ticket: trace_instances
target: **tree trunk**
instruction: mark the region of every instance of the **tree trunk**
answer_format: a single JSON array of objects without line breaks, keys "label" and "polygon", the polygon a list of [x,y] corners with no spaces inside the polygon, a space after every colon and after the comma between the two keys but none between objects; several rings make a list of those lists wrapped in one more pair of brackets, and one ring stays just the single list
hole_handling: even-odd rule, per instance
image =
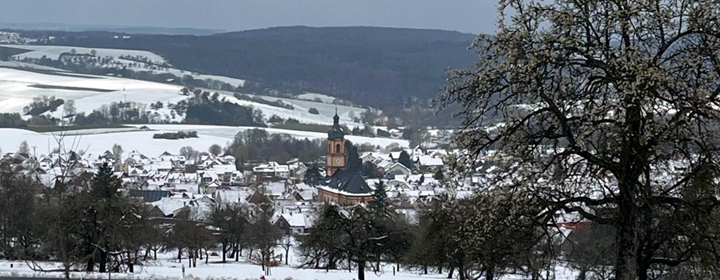
[{"label": "tree trunk", "polygon": [[64,265],[64,272],[65,278],[66,280],[70,280],[70,266],[71,265],[68,264]]},{"label": "tree trunk", "polygon": [[[643,260],[639,260],[638,267],[638,279],[641,280],[648,280],[649,278],[648,274],[649,268],[649,264]],[[640,256],[639,259],[641,259]]]},{"label": "tree trunk", "polygon": [[466,277],[464,263],[461,261],[458,266],[458,268],[459,280],[466,280]]},{"label": "tree trunk", "polygon": [[579,273],[578,278],[577,276],[577,280],[586,280],[586,276],[587,270],[584,268],[582,268]]},{"label": "tree trunk", "polygon": [[453,277],[453,275],[455,268],[454,266],[451,266],[449,272],[448,277],[447,275],[447,279],[452,279]]},{"label": "tree trunk", "polygon": [[127,253],[128,257],[128,269],[130,273],[134,273],[134,260],[130,252]]},{"label": "tree trunk", "polygon": [[153,255],[154,253],[153,258],[155,260],[157,260],[157,253],[158,249],[153,249]]},{"label": "tree trunk", "polygon": [[205,263],[208,264],[209,258],[209,254],[207,249],[205,249]]},{"label": "tree trunk", "polygon": [[225,263],[226,263],[226,253],[227,243],[223,242],[222,245],[222,262]]},{"label": "tree trunk", "polygon": [[617,250],[617,255],[615,267],[615,280],[637,280],[637,257],[638,247],[637,214],[632,187],[627,184],[620,183],[619,187],[620,191],[619,200],[619,219],[617,227],[617,234],[616,238]]},{"label": "tree trunk", "polygon": [[364,262],[358,262],[358,280],[365,280],[365,276],[364,272],[365,264]]},{"label": "tree trunk", "polygon": [[100,250],[100,255],[99,272],[102,273],[106,272],[107,268],[106,270],[108,259],[108,255],[107,251],[103,250]]},{"label": "tree trunk", "polygon": [[91,256],[88,260],[87,262],[86,269],[87,272],[92,272],[94,270],[94,266],[95,260],[94,256]]},{"label": "tree trunk", "polygon": [[285,250],[285,265],[287,266],[289,262],[289,245]]},{"label": "tree trunk", "polygon": [[264,251],[261,250],[261,266],[263,270],[264,272],[265,270],[265,256]]},{"label": "tree trunk", "polygon": [[181,263],[182,257],[181,259],[182,255],[182,248],[178,248],[178,262]]},{"label": "tree trunk", "polygon": [[494,266],[489,266],[487,270],[486,271],[486,275],[485,280],[494,280],[494,275],[495,277],[494,270]]}]

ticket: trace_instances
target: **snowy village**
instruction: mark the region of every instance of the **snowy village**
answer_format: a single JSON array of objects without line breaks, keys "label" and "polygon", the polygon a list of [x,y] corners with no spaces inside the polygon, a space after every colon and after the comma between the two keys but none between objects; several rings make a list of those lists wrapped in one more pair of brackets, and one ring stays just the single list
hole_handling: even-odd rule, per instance
[{"label": "snowy village", "polygon": [[0,9],[0,280],[113,280],[407,280],[430,279],[483,280],[649,280],[720,279],[720,89],[720,2],[716,0],[555,0],[440,1],[420,0],[368,1],[26,0],[1,2]]}]

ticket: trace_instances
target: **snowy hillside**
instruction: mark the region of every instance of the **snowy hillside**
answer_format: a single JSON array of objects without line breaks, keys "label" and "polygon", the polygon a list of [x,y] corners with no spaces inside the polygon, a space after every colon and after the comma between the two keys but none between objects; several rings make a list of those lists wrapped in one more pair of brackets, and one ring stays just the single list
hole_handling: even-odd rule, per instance
[{"label": "snowy hillside", "polygon": [[[114,62],[120,64],[116,66],[124,66],[135,71],[149,71],[155,74],[168,73],[180,77],[187,75],[191,75],[194,79],[205,80],[215,80],[229,84],[235,87],[241,87],[245,85],[245,80],[236,78],[214,75],[209,75],[194,73],[184,70],[171,67],[163,68],[151,64],[159,65],[164,64],[169,66],[168,61],[161,56],[148,51],[117,49],[93,48],[88,48],[65,46],[29,45],[4,45],[0,44],[0,47],[5,47],[28,50],[28,52],[19,54],[12,56],[15,60],[21,60],[27,58],[31,58],[38,59],[44,56],[54,60],[58,60],[62,54],[70,53],[74,50],[76,54],[90,54],[93,50],[96,57],[112,57]],[[144,62],[127,59],[129,57],[133,57],[147,59],[148,63]]]},{"label": "snowy hillside", "polygon": [[[92,155],[99,155],[108,150],[116,143],[121,145],[125,151],[136,150],[148,155],[157,156],[166,151],[176,154],[182,147],[191,146],[196,150],[207,151],[210,146],[214,144],[224,146],[233,139],[238,132],[254,128],[252,127],[236,127],[189,125],[147,125],[156,131],[143,131],[128,129],[100,129],[73,131],[68,132],[63,139],[66,150],[82,150]],[[0,149],[4,152],[16,151],[22,142],[26,140],[30,147],[36,147],[38,155],[48,154],[58,146],[56,140],[60,133],[40,133],[19,129],[0,129],[0,134],[2,138],[0,142]],[[396,142],[402,147],[409,147],[408,141],[402,140],[353,136],[346,136],[351,142],[358,144],[367,143],[384,147]],[[320,139],[327,138],[327,134],[323,133],[307,132],[267,128],[266,130],[271,134],[288,134],[296,138]],[[178,131],[197,131],[199,137],[179,140],[153,139],[153,135],[157,133]]]},{"label": "snowy hillside", "polygon": [[[268,96],[260,96],[263,100],[272,101],[279,100],[286,104],[292,105],[295,109],[290,109],[257,103],[245,100],[239,100],[234,97],[232,93],[225,92],[221,92],[227,99],[238,104],[246,106],[252,106],[261,110],[266,119],[274,115],[278,116],[285,119],[292,118],[296,119],[302,123],[320,124],[327,125],[332,125],[333,121],[332,116],[337,112],[341,119],[341,122],[351,128],[359,126],[362,128],[363,124],[351,121],[353,117],[360,117],[367,109],[362,108],[331,104],[302,100]],[[309,113],[309,108],[314,108],[318,110],[318,114]],[[248,95],[253,97],[256,95]]]},{"label": "snowy hillside", "polygon": [[[130,101],[147,105],[158,102],[165,104],[178,102],[189,97],[180,94],[181,86],[157,83],[123,78],[87,75],[65,72],[44,72],[40,73],[16,69],[0,68],[0,113],[23,113],[23,108],[32,102],[34,97],[45,96],[52,96],[66,100],[74,100],[77,112],[89,113],[113,102]],[[241,105],[251,106],[262,111],[266,120],[273,115],[277,115],[285,119],[293,118],[303,123],[326,124],[332,124],[332,117],[337,109],[342,121],[352,128],[361,124],[351,122],[351,116],[359,116],[366,109],[300,100],[269,97],[261,97],[270,101],[280,100],[293,106],[294,110],[267,105],[245,100],[239,100],[233,97],[232,93],[226,92],[222,94],[231,101]],[[181,122],[184,117],[171,114],[170,110],[166,107],[152,111],[159,113],[163,118],[172,121]],[[308,112],[309,108],[316,108],[320,114],[315,115]],[[62,116],[62,110],[58,110],[52,115],[58,118]]]},{"label": "snowy hillside", "polygon": [[[179,94],[181,87],[177,86],[129,79],[74,74],[68,75],[59,73],[51,74],[38,73],[13,69],[0,68],[0,113],[23,113],[23,108],[32,102],[33,97],[44,96],[53,96],[66,100],[74,100],[77,112],[84,112],[88,113],[112,102],[117,102],[126,100],[146,104],[154,103],[159,101],[165,103],[170,102],[175,103],[188,97]],[[169,109],[162,109],[157,111],[162,115],[169,114]],[[58,110],[52,114],[57,118],[62,116],[62,110]],[[182,121],[179,117],[174,121]]]}]

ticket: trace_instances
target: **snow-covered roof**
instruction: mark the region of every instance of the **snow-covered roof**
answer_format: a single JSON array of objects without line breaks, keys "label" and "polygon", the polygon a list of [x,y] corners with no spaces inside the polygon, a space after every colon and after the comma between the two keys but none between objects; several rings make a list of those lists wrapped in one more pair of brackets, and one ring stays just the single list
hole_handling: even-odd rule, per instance
[{"label": "snow-covered roof", "polygon": [[285,172],[289,172],[289,167],[286,165],[281,165],[276,162],[268,162],[270,163],[266,164],[259,165],[253,168],[254,173],[255,172],[262,173],[270,173]]},{"label": "snow-covered roof", "polygon": [[442,159],[438,157],[435,157],[427,155],[420,155],[418,161],[418,163],[422,166],[443,166],[444,164]]}]

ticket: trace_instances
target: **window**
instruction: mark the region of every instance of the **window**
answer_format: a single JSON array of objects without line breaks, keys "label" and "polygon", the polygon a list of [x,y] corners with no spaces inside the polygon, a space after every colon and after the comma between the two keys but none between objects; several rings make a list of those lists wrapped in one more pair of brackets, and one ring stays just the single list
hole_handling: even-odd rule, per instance
[{"label": "window", "polygon": [[335,153],[340,153],[340,146],[341,148],[340,144],[336,144],[335,149]]}]

